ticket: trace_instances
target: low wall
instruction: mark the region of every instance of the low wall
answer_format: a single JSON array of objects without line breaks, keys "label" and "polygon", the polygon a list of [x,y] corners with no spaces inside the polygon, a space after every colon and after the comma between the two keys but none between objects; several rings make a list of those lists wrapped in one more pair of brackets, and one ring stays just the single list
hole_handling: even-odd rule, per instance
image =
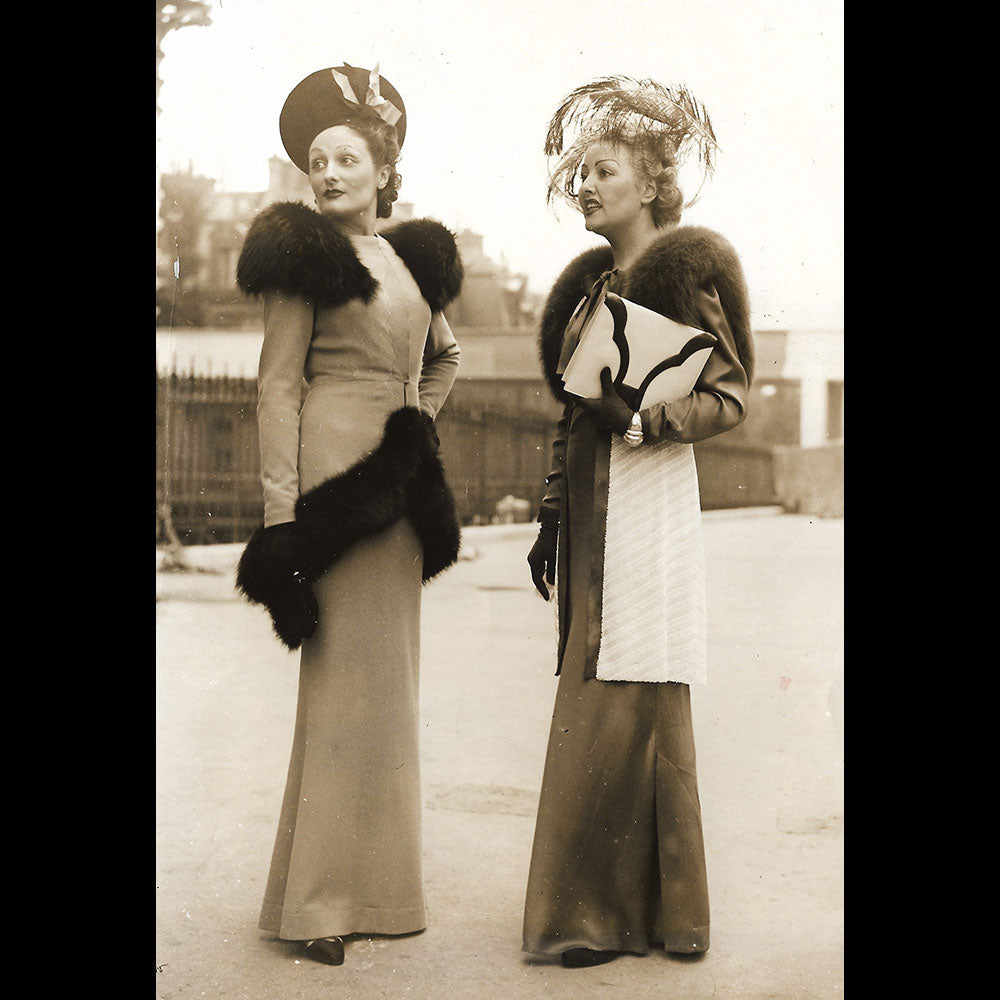
[{"label": "low wall", "polygon": [[787,512],[812,514],[819,517],[844,517],[844,443],[840,441],[816,447],[806,448],[791,446],[778,446],[774,447],[774,479],[778,502]]},{"label": "low wall", "polygon": [[773,505],[777,503],[775,492],[772,447],[741,444],[731,445],[725,440],[726,434],[694,444],[702,510],[706,510]]}]

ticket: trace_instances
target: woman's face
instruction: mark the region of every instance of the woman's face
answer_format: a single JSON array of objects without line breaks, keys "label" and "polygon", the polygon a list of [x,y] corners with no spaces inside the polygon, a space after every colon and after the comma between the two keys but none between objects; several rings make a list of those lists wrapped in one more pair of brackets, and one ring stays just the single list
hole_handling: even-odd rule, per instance
[{"label": "woman's face", "polygon": [[640,218],[645,209],[656,197],[656,185],[635,170],[631,151],[627,145],[599,142],[588,147],[580,169],[581,181],[578,194],[578,201],[583,212],[586,228],[607,238],[626,230]]},{"label": "woman's face", "polygon": [[309,179],[320,212],[340,222],[349,224],[370,214],[374,218],[378,189],[388,181],[390,166],[376,167],[364,136],[345,125],[336,125],[318,134],[311,144],[309,156]]}]

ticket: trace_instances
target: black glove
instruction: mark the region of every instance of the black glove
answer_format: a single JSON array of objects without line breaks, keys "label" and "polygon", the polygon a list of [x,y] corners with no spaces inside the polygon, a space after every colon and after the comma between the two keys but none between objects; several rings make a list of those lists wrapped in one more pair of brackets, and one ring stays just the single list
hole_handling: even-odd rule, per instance
[{"label": "black glove", "polygon": [[294,521],[256,530],[248,542],[237,569],[237,586],[252,602],[265,605],[270,613],[275,633],[289,649],[297,649],[303,639],[312,635],[318,623],[318,606],[309,581],[303,571],[304,563],[298,529]]},{"label": "black glove", "polygon": [[316,629],[319,619],[318,605],[310,583],[302,574],[296,573],[290,586],[281,590],[270,610],[274,629],[281,640],[291,649],[297,648],[303,639],[312,636]]},{"label": "black glove", "polygon": [[435,453],[440,452],[440,439],[436,429],[436,425],[433,418],[428,414],[424,414],[427,418],[427,425],[430,437],[433,443]]},{"label": "black glove", "polygon": [[549,592],[544,581],[555,584],[558,528],[558,514],[545,507],[539,516],[540,527],[538,536],[527,556],[533,582],[537,590],[545,600],[549,601]]},{"label": "black glove", "polygon": [[575,401],[589,413],[600,430],[608,430],[624,435],[631,423],[633,412],[618,393],[613,384],[610,368],[606,367],[601,372],[602,397],[595,399],[580,398]]}]

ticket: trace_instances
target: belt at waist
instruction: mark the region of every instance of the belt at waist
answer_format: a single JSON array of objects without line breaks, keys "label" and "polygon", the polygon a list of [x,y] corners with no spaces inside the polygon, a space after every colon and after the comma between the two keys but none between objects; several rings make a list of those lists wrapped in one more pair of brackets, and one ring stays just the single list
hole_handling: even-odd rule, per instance
[{"label": "belt at waist", "polygon": [[419,392],[418,383],[408,378],[401,378],[397,376],[386,376],[385,373],[359,371],[349,372],[326,373],[314,376],[308,380],[308,388],[311,390],[327,384],[376,383],[384,385],[397,386],[402,389],[402,401],[399,405],[414,406],[419,406]]}]

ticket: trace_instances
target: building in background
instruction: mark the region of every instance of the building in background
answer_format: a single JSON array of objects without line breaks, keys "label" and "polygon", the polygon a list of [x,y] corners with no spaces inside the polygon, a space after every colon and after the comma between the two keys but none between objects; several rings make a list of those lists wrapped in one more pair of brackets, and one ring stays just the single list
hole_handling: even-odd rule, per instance
[{"label": "building in background", "polygon": [[[243,541],[259,520],[261,506],[255,413],[257,360],[262,339],[260,303],[246,300],[234,284],[237,259],[250,223],[259,210],[282,199],[313,203],[307,178],[289,162],[273,156],[265,192],[216,192],[214,181],[186,171],[164,175],[158,247],[157,333],[158,502],[168,495],[180,537],[188,542]],[[462,293],[445,311],[463,351],[458,379],[438,422],[446,464],[464,523],[483,523],[496,519],[504,507],[534,514],[549,470],[551,436],[560,411],[541,375],[536,338],[544,296],[529,291],[527,278],[485,254],[483,236],[466,228],[456,235],[466,272]],[[774,505],[830,516],[843,515],[844,331],[756,330],[757,371],[746,422],[733,430],[694,446],[704,509]],[[384,226],[415,217],[413,204],[398,201]]]},{"label": "building in background", "polygon": [[[307,177],[291,163],[275,155],[269,161],[269,185],[264,192],[215,192],[215,181],[189,172],[166,173],[162,179],[161,227],[158,236],[159,292],[157,326],[171,328],[256,329],[260,322],[259,304],[245,300],[235,285],[236,266],[242,244],[254,216],[267,205],[288,200],[311,205],[314,199]],[[534,324],[540,303],[528,291],[528,275],[511,273],[504,262],[497,264],[483,252],[483,236],[468,229],[455,234],[467,273],[461,295],[448,308],[448,318],[453,327],[527,328]],[[378,230],[415,217],[412,203],[397,201],[390,218],[377,220]]]}]

